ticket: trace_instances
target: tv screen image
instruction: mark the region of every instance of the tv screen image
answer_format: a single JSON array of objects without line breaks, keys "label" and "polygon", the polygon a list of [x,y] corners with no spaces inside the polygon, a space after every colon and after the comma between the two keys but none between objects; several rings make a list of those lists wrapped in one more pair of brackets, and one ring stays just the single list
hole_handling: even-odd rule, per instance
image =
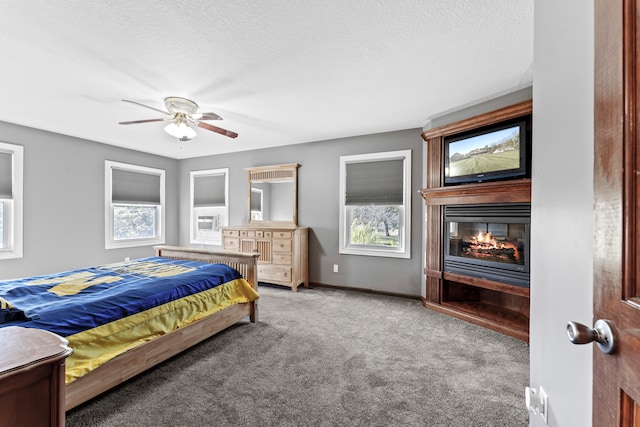
[{"label": "tv screen image", "polygon": [[445,183],[449,184],[521,177],[527,174],[526,160],[527,156],[526,137],[526,123],[520,122],[492,128],[478,134],[449,138],[445,139]]}]

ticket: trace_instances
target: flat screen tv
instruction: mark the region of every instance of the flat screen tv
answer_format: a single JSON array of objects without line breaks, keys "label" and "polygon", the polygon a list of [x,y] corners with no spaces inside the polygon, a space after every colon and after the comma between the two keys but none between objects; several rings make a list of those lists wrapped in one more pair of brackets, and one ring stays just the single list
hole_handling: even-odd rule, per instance
[{"label": "flat screen tv", "polygon": [[444,142],[444,153],[445,185],[451,185],[467,183],[522,178],[530,177],[530,116],[505,122],[469,132],[445,137]]}]

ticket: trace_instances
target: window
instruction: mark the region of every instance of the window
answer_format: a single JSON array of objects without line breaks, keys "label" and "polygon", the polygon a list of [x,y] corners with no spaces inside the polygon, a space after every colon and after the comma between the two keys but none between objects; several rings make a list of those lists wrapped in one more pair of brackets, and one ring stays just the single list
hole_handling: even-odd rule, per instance
[{"label": "window", "polygon": [[251,197],[250,201],[251,211],[251,220],[263,221],[263,206],[264,190],[260,188],[256,188],[252,187],[251,190]]},{"label": "window", "polygon": [[228,226],[228,168],[211,170],[195,171],[190,172],[190,196],[191,204],[190,227],[191,233],[190,242],[203,244],[222,245],[222,232],[221,227]]},{"label": "window", "polygon": [[405,258],[410,258],[411,172],[411,150],[345,156],[340,157],[340,222],[339,227],[340,253],[347,254]]},{"label": "window", "polygon": [[109,161],[105,161],[105,194],[106,242],[105,247],[109,249],[138,246],[143,246],[164,243],[164,216],[165,174],[164,170]]},{"label": "window", "polygon": [[23,228],[22,224],[23,214],[23,147],[11,144],[0,142],[0,259],[21,258],[23,254]]}]

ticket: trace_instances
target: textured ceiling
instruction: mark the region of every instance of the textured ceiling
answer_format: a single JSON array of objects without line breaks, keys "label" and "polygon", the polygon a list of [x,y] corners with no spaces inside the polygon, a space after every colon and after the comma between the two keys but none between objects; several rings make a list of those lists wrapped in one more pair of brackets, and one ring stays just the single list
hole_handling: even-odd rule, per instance
[{"label": "textured ceiling", "polygon": [[[430,117],[533,84],[533,0],[269,0],[214,0],[197,2],[186,0],[65,0],[1,0],[0,5],[0,120],[175,158],[181,158],[300,143],[411,128],[421,128]],[[201,129],[192,141],[180,142],[166,134],[160,122],[123,126],[118,121],[158,118],[154,111],[120,101],[126,98],[161,109],[165,96],[183,96],[198,102],[201,111],[213,111],[225,120],[211,123],[240,134],[235,140]]]}]

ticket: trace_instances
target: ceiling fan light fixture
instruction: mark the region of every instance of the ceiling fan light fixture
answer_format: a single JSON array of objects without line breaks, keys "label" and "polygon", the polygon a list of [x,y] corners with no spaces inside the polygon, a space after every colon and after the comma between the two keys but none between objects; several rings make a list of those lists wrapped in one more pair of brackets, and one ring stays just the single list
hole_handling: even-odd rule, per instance
[{"label": "ceiling fan light fixture", "polygon": [[186,141],[194,138],[198,134],[189,126],[183,122],[176,124],[174,121],[164,128],[167,133],[172,136],[182,141]]},{"label": "ceiling fan light fixture", "polygon": [[193,138],[197,135],[194,127],[198,127],[213,132],[232,138],[238,137],[237,133],[212,125],[202,120],[223,120],[220,116],[212,112],[197,113],[198,104],[188,99],[179,97],[167,97],[165,100],[165,105],[168,111],[149,106],[135,101],[122,99],[123,101],[150,109],[169,117],[118,122],[122,125],[127,125],[154,122],[162,122],[171,121],[164,129],[168,134],[182,141],[187,141]]}]

